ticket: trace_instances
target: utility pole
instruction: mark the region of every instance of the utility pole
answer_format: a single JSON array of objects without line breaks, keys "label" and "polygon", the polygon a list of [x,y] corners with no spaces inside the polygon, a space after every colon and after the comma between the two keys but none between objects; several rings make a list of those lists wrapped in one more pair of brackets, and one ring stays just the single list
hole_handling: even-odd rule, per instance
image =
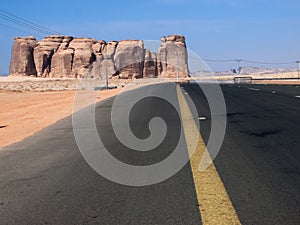
[{"label": "utility pole", "polygon": [[240,66],[240,61],[241,63],[242,59],[237,59],[235,60],[238,64],[238,74],[240,74],[241,69]]},{"label": "utility pole", "polygon": [[296,62],[298,65],[298,79],[300,79],[300,61],[296,61]]},{"label": "utility pole", "polygon": [[176,78],[178,84],[179,78],[179,67],[178,69],[179,65],[178,52],[178,47],[176,53],[177,58],[176,56],[177,61],[176,70]]},{"label": "utility pole", "polygon": [[106,49],[105,53],[106,51],[105,56],[105,69],[106,83],[106,88],[108,91],[108,70],[107,59],[108,61],[107,52],[108,44],[106,41]]}]

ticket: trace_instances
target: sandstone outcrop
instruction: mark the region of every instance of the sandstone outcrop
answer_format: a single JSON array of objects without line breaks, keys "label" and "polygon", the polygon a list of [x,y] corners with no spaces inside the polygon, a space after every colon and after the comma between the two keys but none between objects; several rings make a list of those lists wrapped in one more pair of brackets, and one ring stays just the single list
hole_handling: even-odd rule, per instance
[{"label": "sandstone outcrop", "polygon": [[99,48],[97,47],[96,57],[96,61],[92,64],[92,68],[90,74],[90,76],[95,77],[99,77],[105,80],[107,75],[111,79],[111,77],[116,75],[116,69],[114,61],[114,57],[115,53],[118,43],[117,41],[111,41],[109,42],[101,41]]},{"label": "sandstone outcrop", "polygon": [[143,77],[154,78],[158,76],[157,69],[157,54],[155,53],[150,52],[150,50],[148,49],[146,49],[144,55],[144,66]]},{"label": "sandstone outcrop", "polygon": [[188,59],[185,38],[179,35],[173,35],[161,38],[161,45],[157,52],[152,52],[148,49],[144,49],[144,42],[141,40],[124,40],[119,42],[115,41],[106,42],[103,40],[97,40],[90,38],[75,38],[68,36],[53,35],[46,37],[38,43],[34,37],[16,38],[12,50],[12,55],[10,69],[10,74],[15,74],[24,76],[33,75],[39,77],[68,77],[77,78],[89,76],[90,77],[98,77],[104,79],[107,77],[115,79],[152,78],[159,77],[174,78],[178,76],[180,78],[188,76]]},{"label": "sandstone outcrop", "polygon": [[33,54],[38,77],[48,77],[50,73],[52,56],[53,56],[54,52],[59,48],[64,38],[64,36],[60,36],[57,35],[53,36],[46,36],[44,40],[39,41],[34,49]]},{"label": "sandstone outcrop", "polygon": [[70,43],[69,48],[74,49],[74,55],[72,67],[72,71],[73,77],[82,77],[87,71],[90,65],[96,60],[96,56],[93,51],[92,46],[98,42],[94,39],[86,38],[76,38]]},{"label": "sandstone outcrop", "polygon": [[120,42],[119,42],[116,49],[116,52],[114,56],[115,65],[117,70],[117,73],[120,78],[126,78],[124,79],[133,78],[140,78],[143,76],[144,56],[144,45],[143,41],[139,40],[124,40]]},{"label": "sandstone outcrop", "polygon": [[33,50],[36,45],[36,39],[32,36],[28,36],[30,37],[20,38],[14,38],[14,43],[12,49],[12,56],[10,64],[10,74],[15,75],[36,75],[36,69],[33,56]]},{"label": "sandstone outcrop", "polygon": [[160,56],[161,63],[162,67],[161,72],[161,76],[170,78],[178,75],[179,78],[183,78],[188,76],[188,58],[185,40],[186,39],[182,36],[178,35],[173,35],[166,37],[162,37],[161,41],[162,41],[161,47],[159,48],[158,53]]},{"label": "sandstone outcrop", "polygon": [[72,69],[74,54],[75,50],[71,48],[67,48],[63,49],[60,49],[53,55],[51,63],[51,77],[72,77]]}]

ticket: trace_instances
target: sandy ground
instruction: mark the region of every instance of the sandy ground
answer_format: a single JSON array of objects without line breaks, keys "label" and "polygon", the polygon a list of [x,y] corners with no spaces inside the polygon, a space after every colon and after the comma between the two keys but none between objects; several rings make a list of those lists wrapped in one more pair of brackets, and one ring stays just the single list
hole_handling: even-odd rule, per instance
[{"label": "sandy ground", "polygon": [[[41,92],[12,92],[2,91],[0,94],[0,148],[22,140],[27,137],[32,135],[39,130],[52,124],[59,120],[72,114],[73,110],[73,102],[76,91],[63,91]],[[82,99],[80,109],[90,104],[92,99],[92,101],[100,101],[117,94],[121,88],[116,89],[99,91],[78,91],[80,98]]]},{"label": "sandy ground", "polygon": [[[51,79],[24,77],[0,77],[0,148],[22,140],[27,137],[32,135],[39,130],[52,124],[61,119],[70,115],[75,111],[94,103],[96,101],[100,101],[113,96],[122,91],[126,91],[137,88],[142,86],[160,82],[160,79],[143,79],[131,81],[129,80],[118,80],[110,81],[109,85],[119,87],[115,89],[99,91],[94,91],[95,87],[102,86],[104,81],[89,79],[85,80],[67,79]],[[78,100],[75,109],[73,108],[75,95]]]},{"label": "sandy ground", "polygon": [[[143,79],[132,81],[111,81],[111,85],[119,86],[117,89],[100,91],[77,90],[79,81],[72,79],[44,79],[20,77],[0,77],[0,148],[19,141],[52,124],[59,120],[72,114],[73,108],[74,97],[76,93],[80,93],[81,103],[78,109],[82,108],[96,101],[100,101],[117,94],[125,89],[127,90],[134,89],[141,86],[166,81],[158,79]],[[300,80],[275,80],[271,81],[267,80],[255,81],[255,83],[292,84],[300,84]],[[295,78],[296,74],[288,74],[281,77],[291,77]],[[222,77],[223,81],[227,79],[233,81],[233,77]],[[94,88],[96,81],[91,80],[91,84]]]}]

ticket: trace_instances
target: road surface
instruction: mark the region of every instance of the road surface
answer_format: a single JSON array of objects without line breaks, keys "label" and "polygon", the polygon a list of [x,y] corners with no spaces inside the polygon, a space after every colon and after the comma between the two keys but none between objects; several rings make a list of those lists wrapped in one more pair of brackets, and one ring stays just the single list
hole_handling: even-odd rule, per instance
[{"label": "road surface", "polygon": [[[72,126],[72,118],[68,117],[22,141],[2,149],[0,153],[0,224],[203,224],[215,224],[204,221],[200,211],[201,206],[195,184],[195,178],[189,162],[181,170],[172,177],[160,183],[142,187],[132,187],[114,183],[97,174],[85,161],[79,151],[74,138]],[[300,218],[300,126],[300,99],[296,96],[300,95],[299,87],[294,86],[252,85],[221,85],[227,108],[227,128],[224,142],[218,155],[214,162],[217,171],[241,224],[290,224],[299,224]],[[95,119],[98,131],[105,145],[113,156],[126,163],[136,165],[147,165],[159,162],[171,154],[180,134],[180,121],[179,116],[170,105],[156,99],[149,98],[133,109],[130,118],[131,129],[140,139],[149,136],[149,130],[145,128],[153,115],[159,115],[164,118],[168,126],[167,136],[163,143],[154,150],[146,153],[134,152],[120,143],[114,134],[110,121],[110,113],[114,97],[96,105]],[[211,125],[210,111],[203,93],[196,84],[185,84],[182,88],[193,100],[197,108],[199,117],[206,117],[200,123],[200,131],[204,141],[207,143]],[[176,84],[162,84],[154,86],[147,86],[129,93],[135,96],[144,91],[151,93],[168,92],[176,96]]]}]

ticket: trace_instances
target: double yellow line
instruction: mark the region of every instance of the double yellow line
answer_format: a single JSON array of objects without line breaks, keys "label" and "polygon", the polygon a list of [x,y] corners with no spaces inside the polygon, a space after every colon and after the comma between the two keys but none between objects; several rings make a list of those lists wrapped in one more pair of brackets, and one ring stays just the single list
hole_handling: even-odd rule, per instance
[{"label": "double yellow line", "polygon": [[[177,84],[177,93],[185,137],[190,157],[190,161],[198,203],[202,221],[202,224],[207,225],[237,225],[241,224],[236,212],[231,202],[214,164],[213,161],[205,171],[200,171],[199,168],[200,160],[204,157],[208,160],[212,161],[207,151],[206,146],[202,138],[188,105],[180,87]],[[190,154],[194,151],[193,155]]]}]

